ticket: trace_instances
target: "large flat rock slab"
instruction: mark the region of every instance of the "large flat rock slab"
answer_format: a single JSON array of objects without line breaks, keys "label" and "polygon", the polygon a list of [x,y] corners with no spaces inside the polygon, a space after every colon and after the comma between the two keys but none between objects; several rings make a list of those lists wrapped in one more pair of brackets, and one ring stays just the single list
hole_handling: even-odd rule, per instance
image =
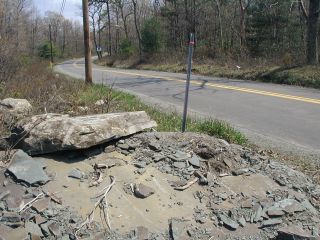
[{"label": "large flat rock slab", "polygon": [[130,112],[106,114],[92,115],[76,117],[70,117],[69,115],[53,114],[38,115],[24,119],[18,122],[13,135],[14,137],[17,133],[18,139],[25,135],[19,146],[26,152],[31,155],[43,154],[65,150],[80,149],[84,149],[110,141],[118,138],[136,133],[146,129],[156,127],[156,122],[152,121],[148,115],[143,111],[137,112]]}]

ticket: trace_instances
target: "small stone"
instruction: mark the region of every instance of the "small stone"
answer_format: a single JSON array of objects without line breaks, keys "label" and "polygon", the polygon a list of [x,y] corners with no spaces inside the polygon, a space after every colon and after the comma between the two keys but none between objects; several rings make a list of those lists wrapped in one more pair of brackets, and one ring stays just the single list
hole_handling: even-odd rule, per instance
[{"label": "small stone", "polygon": [[43,234],[40,227],[38,225],[31,222],[27,222],[25,223],[25,227],[27,231],[27,232],[33,235],[41,237],[43,236]]},{"label": "small stone", "polygon": [[173,188],[185,186],[187,183],[187,181],[185,180],[179,180],[177,181],[168,181],[171,187],[173,187]]},{"label": "small stone", "polygon": [[69,177],[77,179],[81,179],[83,178],[85,174],[81,171],[78,169],[73,169],[69,172],[68,177]]},{"label": "small stone", "polygon": [[49,208],[50,204],[50,198],[45,198],[43,199],[42,199],[33,203],[32,208],[34,208],[38,213],[42,213],[44,211]]},{"label": "small stone", "polygon": [[262,212],[262,208],[260,204],[259,204],[253,208],[257,209],[255,211],[255,212],[254,220],[252,221],[257,222],[261,220]]},{"label": "small stone", "polygon": [[174,162],[173,165],[176,169],[177,168],[181,169],[186,167],[186,163],[184,162]]},{"label": "small stone", "polygon": [[50,235],[50,231],[47,224],[41,224],[40,227],[45,237],[48,237]]},{"label": "small stone", "polygon": [[240,217],[239,221],[238,219],[239,224],[241,227],[245,227],[246,225],[246,221],[244,217],[242,217],[244,216]]},{"label": "small stone", "polygon": [[21,219],[20,215],[14,212],[4,212],[2,215],[2,217],[0,219],[1,222],[8,222],[13,223],[22,221],[21,220]]},{"label": "small stone", "polygon": [[222,221],[224,225],[232,230],[236,230],[239,226],[239,224],[230,218],[222,214],[220,215],[219,216],[220,221]]},{"label": "small stone", "polygon": [[114,145],[110,145],[106,147],[105,146],[104,152],[106,153],[110,153],[116,151],[116,149]]},{"label": "small stone", "polygon": [[200,158],[195,155],[193,155],[192,158],[188,159],[188,162],[193,166],[199,168],[200,166]]},{"label": "small stone", "polygon": [[222,199],[224,202],[227,198],[228,200],[228,194],[226,193],[221,193],[217,195],[219,196],[218,197]]},{"label": "small stone", "polygon": [[158,162],[164,160],[166,157],[164,155],[160,154],[156,154],[152,156],[154,157],[153,158],[154,162]]},{"label": "small stone", "polygon": [[170,157],[173,161],[182,162],[186,160],[190,157],[190,155],[184,152],[180,151],[176,151],[176,153],[169,156],[169,159]]},{"label": "small stone", "polygon": [[141,198],[146,198],[154,194],[155,192],[156,191],[152,188],[145,185],[141,183],[140,184],[136,184],[134,187],[134,193],[136,197]]},{"label": "small stone", "polygon": [[145,168],[141,168],[139,169],[135,172],[141,175],[145,173],[146,171],[146,169]]},{"label": "small stone", "polygon": [[302,203],[301,201],[301,205],[311,213],[317,215],[318,213],[318,212],[309,201],[310,200],[305,199]]},{"label": "small stone", "polygon": [[282,220],[278,218],[274,218],[276,219],[271,219],[263,221],[261,227],[264,228],[262,227],[267,227],[281,224],[282,222]]},{"label": "small stone", "polygon": [[240,169],[232,171],[232,174],[236,176],[242,175],[245,174],[249,172],[249,169],[247,168],[242,168],[244,169]]},{"label": "small stone", "polygon": [[124,144],[117,144],[118,147],[122,150],[129,150],[130,148],[128,144],[122,143]]},{"label": "small stone", "polygon": [[149,238],[149,233],[148,229],[142,226],[139,226],[138,228],[137,226],[136,233],[137,240],[148,240]]},{"label": "small stone", "polygon": [[159,152],[161,151],[161,147],[160,144],[159,144],[156,142],[150,142],[148,145],[150,149],[154,151]]},{"label": "small stone", "polygon": [[280,210],[282,209],[276,208],[269,208],[267,211],[267,215],[271,217],[279,217],[284,215],[285,214],[284,211]]},{"label": "small stone", "polygon": [[135,167],[140,168],[145,168],[146,166],[146,162],[141,162],[143,161],[139,162],[138,162],[134,164]]},{"label": "small stone", "polygon": [[57,237],[62,235],[61,234],[61,233],[59,225],[55,223],[52,223],[48,225],[48,228],[53,235]]},{"label": "small stone", "polygon": [[48,220],[46,219],[40,215],[36,215],[34,218],[34,222],[38,225],[42,224]]},{"label": "small stone", "polygon": [[4,203],[5,202],[0,202],[0,210],[3,211],[7,208],[6,207]]},{"label": "small stone", "polygon": [[34,214],[28,211],[24,211],[23,213],[20,213],[21,219],[25,222],[29,221],[30,219],[34,217]]},{"label": "small stone", "polygon": [[173,240],[178,240],[183,239],[184,232],[185,234],[186,232],[186,225],[185,221],[184,221],[177,219],[171,219],[170,222],[170,232],[172,239]]}]

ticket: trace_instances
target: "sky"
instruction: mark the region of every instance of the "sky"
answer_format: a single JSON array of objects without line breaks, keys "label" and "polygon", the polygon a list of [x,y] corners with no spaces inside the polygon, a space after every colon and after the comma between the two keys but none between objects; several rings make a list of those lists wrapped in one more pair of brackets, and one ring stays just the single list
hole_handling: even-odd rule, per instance
[{"label": "sky", "polygon": [[[81,8],[82,0],[66,0],[65,9],[64,7],[63,15],[65,18],[82,21],[81,14]],[[35,5],[42,15],[44,15],[46,11],[49,11],[60,12],[62,1],[63,0],[33,0],[33,1]]]}]

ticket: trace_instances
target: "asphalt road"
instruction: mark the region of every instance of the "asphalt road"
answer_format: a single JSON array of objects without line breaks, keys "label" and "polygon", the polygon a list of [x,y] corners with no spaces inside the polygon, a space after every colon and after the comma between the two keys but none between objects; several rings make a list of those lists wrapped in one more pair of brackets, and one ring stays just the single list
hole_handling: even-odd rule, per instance
[{"label": "asphalt road", "polygon": [[[282,149],[286,151],[298,153],[308,153],[320,155],[320,90],[248,81],[208,77],[193,75],[190,90],[189,101],[190,115],[203,116],[225,120],[246,134],[250,140],[263,147],[269,147]],[[144,100],[164,108],[173,108],[181,112],[183,104],[186,74],[180,74],[151,71],[129,70],[109,68],[93,65],[93,77],[95,83],[114,84],[115,87],[131,92],[139,96]],[[78,78],[84,79],[84,59],[66,61],[56,66],[56,71]]]}]

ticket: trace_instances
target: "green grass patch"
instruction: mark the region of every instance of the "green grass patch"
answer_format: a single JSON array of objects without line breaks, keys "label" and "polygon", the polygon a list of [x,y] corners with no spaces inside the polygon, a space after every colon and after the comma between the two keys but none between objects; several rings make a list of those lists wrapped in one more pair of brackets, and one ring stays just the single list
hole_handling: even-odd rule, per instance
[{"label": "green grass patch", "polygon": [[[157,131],[173,132],[180,131],[182,123],[181,115],[175,112],[169,113],[164,112],[153,106],[148,105],[144,103],[136,97],[134,95],[111,89],[106,86],[100,85],[93,85],[79,91],[76,97],[78,102],[87,105],[96,101],[102,98],[103,94],[107,94],[111,91],[112,96],[111,97],[111,112],[138,111],[146,111],[151,118],[158,123]],[[247,143],[247,138],[241,133],[226,122],[212,119],[195,119],[187,118],[187,128],[189,132],[204,133],[208,135],[224,139],[229,142],[243,145]]]}]

